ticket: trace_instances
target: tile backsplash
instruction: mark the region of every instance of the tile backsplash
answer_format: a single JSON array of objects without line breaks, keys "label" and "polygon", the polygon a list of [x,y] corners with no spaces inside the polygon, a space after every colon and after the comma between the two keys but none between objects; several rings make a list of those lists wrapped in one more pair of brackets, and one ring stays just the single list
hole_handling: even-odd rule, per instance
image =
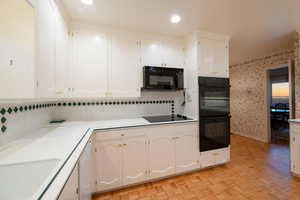
[{"label": "tile backsplash", "polygon": [[36,103],[12,104],[0,104],[0,146],[1,146],[19,138],[30,132],[45,126],[52,120],[83,121],[91,121],[117,119],[128,118],[133,118],[152,115],[166,115],[182,113],[184,109],[181,105],[183,101],[183,96],[181,92],[144,92],[140,98],[91,99],[79,100],[75,99],[59,101],[48,101]]}]

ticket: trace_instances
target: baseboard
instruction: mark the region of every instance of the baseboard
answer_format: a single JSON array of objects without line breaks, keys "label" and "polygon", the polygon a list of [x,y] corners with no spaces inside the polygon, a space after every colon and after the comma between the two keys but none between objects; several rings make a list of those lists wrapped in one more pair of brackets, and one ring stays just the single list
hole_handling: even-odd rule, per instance
[{"label": "baseboard", "polygon": [[238,135],[249,138],[262,142],[267,143],[269,142],[264,139],[260,138],[256,136],[242,134],[238,132],[232,131],[231,130],[232,133]]}]

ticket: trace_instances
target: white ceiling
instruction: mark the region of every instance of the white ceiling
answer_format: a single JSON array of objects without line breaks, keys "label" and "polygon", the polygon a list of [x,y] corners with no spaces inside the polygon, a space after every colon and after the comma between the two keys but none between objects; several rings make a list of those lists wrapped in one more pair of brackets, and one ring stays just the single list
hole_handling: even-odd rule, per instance
[{"label": "white ceiling", "polygon": [[[230,63],[235,64],[247,59],[267,54],[282,49],[293,47],[293,34],[297,28],[300,28],[300,0],[94,0],[94,6],[85,6],[78,0],[61,0],[70,16],[74,20],[86,21],[92,23],[113,25],[136,30],[183,36],[199,29],[212,32],[226,34],[231,37],[230,50]],[[183,21],[179,24],[170,24],[169,17],[175,13],[181,15]]]}]

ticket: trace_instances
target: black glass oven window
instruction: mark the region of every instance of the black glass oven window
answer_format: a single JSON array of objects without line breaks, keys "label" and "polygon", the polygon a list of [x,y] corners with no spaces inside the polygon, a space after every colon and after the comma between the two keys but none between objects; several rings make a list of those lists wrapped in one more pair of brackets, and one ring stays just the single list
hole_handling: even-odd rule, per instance
[{"label": "black glass oven window", "polygon": [[149,80],[151,86],[167,86],[171,88],[175,87],[174,86],[174,77],[172,76],[166,76],[154,75],[150,75]]},{"label": "black glass oven window", "polygon": [[208,112],[213,114],[216,113],[228,113],[229,111],[229,93],[227,89],[225,88],[200,88],[200,112]]},{"label": "black glass oven window", "polygon": [[225,118],[214,119],[210,119],[200,120],[200,150],[203,151],[221,148],[226,147],[229,145],[229,138],[230,136],[228,123],[230,119],[223,117]]}]

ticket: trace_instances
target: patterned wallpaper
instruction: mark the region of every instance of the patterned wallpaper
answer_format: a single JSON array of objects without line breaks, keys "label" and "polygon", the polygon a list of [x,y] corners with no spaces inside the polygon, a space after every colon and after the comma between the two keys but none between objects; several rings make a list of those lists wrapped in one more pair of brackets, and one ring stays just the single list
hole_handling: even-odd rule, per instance
[{"label": "patterned wallpaper", "polygon": [[[267,128],[267,94],[266,87],[267,69],[277,66],[284,66],[288,64],[289,60],[294,58],[295,54],[295,49],[286,50],[262,57],[246,61],[240,64],[230,66],[230,71],[231,89],[230,93],[231,97],[231,131],[234,133],[239,134],[259,140],[267,142],[268,141]],[[300,102],[300,93],[299,91],[298,96]],[[300,77],[298,77],[299,83],[300,81]]]},{"label": "patterned wallpaper", "polygon": [[296,118],[300,118],[300,38],[298,33],[297,36],[295,44],[295,78],[295,102]]}]

